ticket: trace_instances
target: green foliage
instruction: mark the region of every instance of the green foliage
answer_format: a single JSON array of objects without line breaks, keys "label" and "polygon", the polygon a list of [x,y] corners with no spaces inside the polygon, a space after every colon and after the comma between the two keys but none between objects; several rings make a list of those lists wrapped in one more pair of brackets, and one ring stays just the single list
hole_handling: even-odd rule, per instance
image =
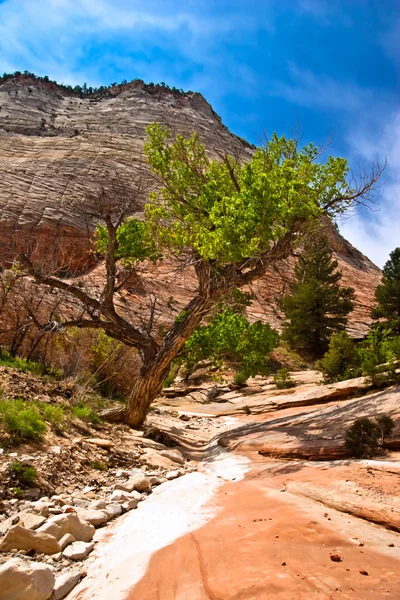
[{"label": "green foliage", "polygon": [[14,436],[17,441],[21,441],[29,439],[36,440],[40,440],[46,431],[46,426],[37,407],[31,403],[16,398],[16,400],[0,400],[0,421],[7,432]]},{"label": "green foliage", "polygon": [[362,417],[355,420],[353,424],[347,429],[345,436],[345,446],[351,451],[352,455],[361,458],[369,458],[375,455],[378,449],[378,433],[376,424],[370,419],[366,417]]},{"label": "green foliage", "polygon": [[279,389],[283,389],[295,387],[296,385],[295,381],[292,379],[287,368],[280,368],[274,378],[274,382],[278,390]]},{"label": "green foliage", "polygon": [[316,363],[316,368],[323,373],[325,382],[332,382],[344,380],[361,375],[361,371],[359,367],[360,361],[354,341],[350,338],[346,332],[342,331],[332,336],[329,345],[329,349],[322,359]]},{"label": "green foliage", "polygon": [[279,336],[268,324],[264,324],[259,321],[252,324],[242,315],[235,312],[230,308],[225,308],[215,316],[214,320],[208,325],[197,327],[185,345],[180,359],[191,368],[201,360],[210,359],[216,364],[224,360],[228,361],[237,371],[236,382],[243,382],[249,377],[258,374],[265,374],[269,372],[267,360],[267,356],[278,343]]},{"label": "green foliage", "polygon": [[86,405],[82,401],[80,403],[73,407],[72,412],[73,416],[81,420],[89,422],[93,424],[100,424],[101,420],[97,413],[93,409]]},{"label": "green foliage", "polygon": [[23,372],[28,372],[38,376],[48,375],[55,379],[61,379],[61,371],[57,370],[50,370],[46,368],[44,364],[39,362],[29,361],[24,358],[18,357],[11,357],[8,352],[2,351],[0,355],[0,364],[8,367],[15,368]]},{"label": "green foliage", "polygon": [[36,469],[32,466],[25,466],[20,462],[16,460],[11,463],[10,468],[12,473],[18,480],[21,484],[25,485],[29,485],[36,479],[37,475]]},{"label": "green foliage", "polygon": [[44,404],[43,402],[42,407],[42,411],[43,419],[50,424],[55,431],[59,433],[64,430],[65,419],[65,415],[64,410],[62,406],[58,405]]},{"label": "green foliage", "polygon": [[[130,266],[138,262],[148,260],[155,262],[162,257],[156,250],[154,242],[145,222],[134,218],[127,218],[118,228],[116,234],[117,247],[115,255],[117,259],[122,259],[123,266]],[[96,232],[96,250],[101,254],[106,254],[108,243],[108,236],[107,227],[98,224]]]},{"label": "green foliage", "polygon": [[371,378],[373,385],[378,388],[387,385],[396,381],[395,361],[400,357],[400,340],[399,336],[392,337],[392,331],[378,326],[371,330],[366,340],[361,345],[358,351],[362,371]]},{"label": "green foliage", "polygon": [[354,456],[361,458],[368,458],[373,456],[384,447],[385,442],[392,434],[395,424],[394,420],[388,415],[385,414],[377,416],[374,420],[366,417],[357,418],[352,425],[347,430],[345,434],[345,444]]},{"label": "green foliage", "polygon": [[390,253],[390,258],[383,267],[383,276],[381,284],[376,288],[375,297],[377,305],[373,311],[373,315],[375,319],[384,319],[388,327],[392,328],[393,332],[400,333],[400,246]]},{"label": "green foliage", "polygon": [[[299,149],[296,141],[273,134],[267,146],[256,149],[249,163],[241,163],[228,156],[224,161],[210,160],[196,133],[188,140],[179,135],[171,139],[169,129],[153,122],[147,129],[148,140],[145,145],[145,153],[152,170],[161,180],[163,187],[150,195],[145,211],[147,221],[153,236],[159,248],[178,253],[190,246],[205,260],[215,260],[219,265],[242,260],[259,254],[269,249],[272,243],[278,240],[300,219],[314,219],[324,211],[329,213],[328,204],[337,197],[339,189],[343,198],[350,190],[346,180],[348,169],[346,159],[329,157],[325,163],[316,160],[321,150],[311,144]],[[340,206],[334,201],[334,213],[345,209],[345,202]]]},{"label": "green foliage", "polygon": [[108,469],[108,467],[106,463],[96,460],[91,462],[91,467],[97,470],[103,471],[107,471]]},{"label": "green foliage", "polygon": [[320,355],[327,347],[330,338],[333,333],[344,329],[347,321],[347,315],[353,308],[354,290],[350,288],[342,288],[339,283],[342,275],[337,269],[339,263],[332,258],[332,252],[329,246],[327,238],[315,230],[308,238],[301,258],[295,268],[295,277],[290,287],[290,293],[281,299],[280,304],[286,318],[284,324],[282,336],[289,344],[293,348],[306,350],[315,356]]}]

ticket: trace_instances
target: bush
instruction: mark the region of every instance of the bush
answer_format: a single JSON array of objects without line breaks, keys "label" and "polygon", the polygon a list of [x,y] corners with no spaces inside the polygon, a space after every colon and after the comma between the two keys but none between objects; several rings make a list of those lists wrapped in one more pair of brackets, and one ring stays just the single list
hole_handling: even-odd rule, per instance
[{"label": "bush", "polygon": [[30,485],[36,478],[37,474],[36,469],[32,466],[24,466],[20,461],[14,461],[10,466],[11,471],[13,475],[17,478],[20,483],[26,485]]},{"label": "bush", "polygon": [[56,432],[62,432],[65,420],[65,416],[63,407],[59,405],[42,404],[42,412],[44,420],[48,422]]},{"label": "bush", "polygon": [[289,373],[287,368],[280,368],[274,378],[274,382],[277,388],[278,389],[282,389],[291,388],[296,386],[296,384],[291,377]]},{"label": "bush", "polygon": [[400,341],[398,337],[391,337],[392,331],[378,326],[373,329],[369,334],[366,340],[359,349],[359,355],[362,371],[369,376],[373,385],[378,388],[394,383],[396,380],[395,360],[400,356]]},{"label": "bush", "polygon": [[376,423],[367,417],[363,417],[355,420],[354,422],[346,432],[345,439],[345,445],[351,452],[353,456],[361,458],[368,458],[376,454],[378,449],[378,432]]},{"label": "bush", "polygon": [[214,319],[209,325],[197,327],[185,345],[179,360],[187,365],[189,369],[194,367],[199,361],[209,359],[216,365],[220,364],[224,360],[236,370],[235,383],[244,383],[249,377],[259,374],[269,374],[268,355],[278,343],[280,337],[268,324],[264,324],[260,321],[251,324],[243,314],[239,314],[230,308],[225,308],[216,314]]},{"label": "bush", "polygon": [[373,420],[366,417],[356,419],[352,425],[347,430],[345,436],[345,445],[351,451],[352,455],[361,458],[368,458],[377,454],[379,450],[383,448],[386,441],[391,435],[396,424],[390,416],[384,414],[377,417]]},{"label": "bush", "polygon": [[74,406],[72,410],[72,414],[77,418],[81,420],[89,422],[93,424],[98,424],[101,422],[100,418],[97,413],[88,406],[81,402],[75,406]]},{"label": "bush", "polygon": [[0,400],[0,419],[6,431],[14,436],[19,441],[29,439],[36,440],[41,439],[46,431],[46,426],[37,407],[18,398],[17,400]]},{"label": "bush", "polygon": [[328,352],[316,364],[316,368],[323,373],[325,382],[332,382],[344,380],[361,375],[361,370],[359,367],[359,358],[354,341],[350,338],[346,332],[341,332],[336,334],[331,338]]}]

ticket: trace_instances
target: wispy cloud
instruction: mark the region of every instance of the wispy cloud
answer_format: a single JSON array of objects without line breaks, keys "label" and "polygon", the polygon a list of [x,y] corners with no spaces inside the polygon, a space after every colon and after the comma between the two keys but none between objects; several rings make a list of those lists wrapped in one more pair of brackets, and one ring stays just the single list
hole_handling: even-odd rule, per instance
[{"label": "wispy cloud", "polygon": [[362,127],[348,133],[348,142],[352,159],[370,162],[375,160],[377,156],[387,159],[388,163],[382,177],[381,200],[379,210],[372,213],[364,211],[344,222],[340,228],[343,235],[359,248],[380,267],[389,259],[389,253],[400,244],[400,110],[388,116],[387,120],[380,133],[373,140],[368,129]]}]

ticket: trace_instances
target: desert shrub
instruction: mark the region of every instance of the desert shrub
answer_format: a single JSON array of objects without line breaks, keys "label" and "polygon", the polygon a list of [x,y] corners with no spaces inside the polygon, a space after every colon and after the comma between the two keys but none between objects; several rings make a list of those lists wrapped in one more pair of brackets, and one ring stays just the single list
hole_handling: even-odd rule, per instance
[{"label": "desert shrub", "polygon": [[360,347],[358,351],[362,372],[369,376],[374,387],[380,388],[396,381],[396,376],[395,363],[400,354],[400,345],[398,336],[392,338],[392,331],[378,326],[372,329],[366,340]]},{"label": "desert shrub", "polygon": [[47,369],[43,363],[33,361],[29,361],[25,358],[19,357],[11,357],[9,353],[3,351],[0,356],[0,364],[10,367],[15,368],[23,372],[28,372],[38,376],[42,376],[48,374],[59,380],[61,374],[58,370],[51,370]]},{"label": "desert shrub", "polygon": [[27,439],[41,439],[46,431],[46,425],[42,418],[41,414],[36,406],[17,398],[16,400],[0,400],[0,419],[5,430],[12,435],[19,441]]},{"label": "desert shrub", "polygon": [[24,465],[19,461],[15,461],[10,465],[10,469],[12,473],[18,480],[20,484],[26,485],[30,485],[35,479],[37,475],[36,469],[32,466]]},{"label": "desert shrub", "polygon": [[108,467],[106,463],[96,460],[91,462],[91,467],[97,470],[103,471],[107,471],[108,469]]},{"label": "desert shrub", "polygon": [[362,373],[359,366],[360,361],[354,341],[350,338],[346,332],[340,332],[332,336],[329,345],[329,350],[316,364],[316,368],[323,373],[325,382],[332,382],[339,381],[358,376]]},{"label": "desert shrub", "polygon": [[383,446],[387,438],[389,438],[392,434],[393,430],[395,426],[395,421],[388,415],[384,414],[375,418],[375,422],[380,438],[380,444]]},{"label": "desert shrub", "polygon": [[89,422],[93,424],[98,424],[101,422],[100,418],[96,412],[90,407],[81,402],[72,408],[72,413],[74,417],[81,420]]},{"label": "desert shrub", "polygon": [[368,458],[376,454],[378,450],[378,442],[379,436],[377,427],[375,422],[366,417],[362,417],[355,420],[353,424],[347,429],[345,436],[345,446],[349,449],[353,456],[361,458]]},{"label": "desert shrub", "polygon": [[287,368],[280,368],[274,378],[274,382],[277,388],[278,389],[282,389],[294,387],[296,384],[294,380],[291,377]]},{"label": "desert shrub", "polygon": [[391,435],[396,424],[389,415],[384,414],[378,416],[374,419],[363,417],[356,419],[353,423],[347,430],[345,434],[345,445],[351,451],[352,455],[361,458],[368,458],[378,453],[384,446],[385,442]]}]

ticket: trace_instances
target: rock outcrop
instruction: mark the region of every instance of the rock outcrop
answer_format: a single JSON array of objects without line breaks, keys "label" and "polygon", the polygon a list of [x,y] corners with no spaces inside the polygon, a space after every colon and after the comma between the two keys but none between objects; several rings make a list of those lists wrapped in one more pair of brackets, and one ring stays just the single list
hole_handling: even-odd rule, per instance
[{"label": "rock outcrop", "polygon": [[[75,205],[97,191],[100,183],[106,185],[108,175],[117,173],[134,184],[146,171],[142,154],[146,126],[154,121],[168,124],[172,129],[185,135],[197,131],[210,152],[214,154],[221,150],[246,160],[253,150],[245,141],[231,134],[206,100],[198,93],[180,93],[161,86],[146,87],[142,82],[133,82],[124,86],[111,88],[105,97],[80,97],[52,84],[22,76],[0,84],[0,151],[2,158],[0,166],[0,262],[10,259],[17,248],[55,261],[59,264],[68,264],[68,268],[83,271],[93,264],[93,255],[88,252],[88,224]],[[356,291],[356,307],[349,319],[349,332],[356,337],[365,336],[370,320],[369,315],[375,288],[381,277],[380,270],[342,237],[333,227],[329,227],[329,236],[343,274],[343,285],[351,285]],[[258,282],[254,290],[260,299],[252,305],[251,317],[266,320],[279,329],[282,320],[275,301],[289,281],[293,268],[293,261],[279,265]],[[132,294],[126,293],[127,300],[139,303],[142,288],[155,291],[168,300],[173,282],[178,308],[186,303],[196,283],[191,273],[172,282],[171,265],[165,264],[146,272],[134,286]],[[144,186],[137,199],[138,211],[145,201],[148,187]]]}]

